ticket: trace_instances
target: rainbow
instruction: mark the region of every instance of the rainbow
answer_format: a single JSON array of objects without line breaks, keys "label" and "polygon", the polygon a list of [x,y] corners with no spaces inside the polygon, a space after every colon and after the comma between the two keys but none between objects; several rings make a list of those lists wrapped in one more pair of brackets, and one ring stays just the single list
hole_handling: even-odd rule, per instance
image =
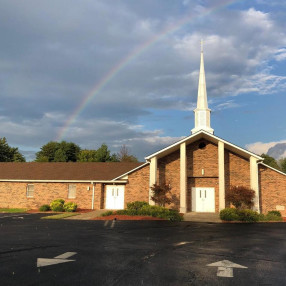
[{"label": "rainbow", "polygon": [[79,115],[85,108],[88,104],[102,89],[105,86],[123,69],[134,59],[140,55],[149,48],[155,43],[161,40],[165,36],[174,32],[179,29],[183,26],[198,18],[203,17],[214,12],[231,5],[236,2],[240,2],[243,0],[237,1],[231,1],[220,1],[220,3],[215,6],[211,7],[205,11],[201,14],[196,16],[187,16],[183,18],[171,26],[167,27],[158,34],[151,38],[135,49],[129,54],[124,58],[119,61],[115,66],[111,68],[91,90],[83,99],[80,103],[64,123],[63,127],[58,131],[55,141],[61,141],[64,137],[70,127]]}]

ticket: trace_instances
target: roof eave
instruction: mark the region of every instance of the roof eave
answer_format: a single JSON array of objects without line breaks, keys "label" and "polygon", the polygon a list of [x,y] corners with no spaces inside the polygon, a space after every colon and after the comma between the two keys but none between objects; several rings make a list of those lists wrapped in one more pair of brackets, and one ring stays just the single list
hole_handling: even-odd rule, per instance
[{"label": "roof eave", "polygon": [[217,144],[219,141],[222,142],[228,146],[230,151],[234,150],[235,151],[239,150],[238,154],[244,157],[248,158],[251,156],[255,157],[258,160],[263,160],[263,158],[251,152],[233,144],[229,142],[210,133],[203,130],[201,130],[197,132],[196,133],[184,138],[181,140],[177,142],[146,157],[144,158],[149,161],[154,157],[158,157],[159,158],[169,154],[178,149],[179,149],[180,144],[184,143],[185,142],[191,143],[202,138],[213,139],[209,141]]}]

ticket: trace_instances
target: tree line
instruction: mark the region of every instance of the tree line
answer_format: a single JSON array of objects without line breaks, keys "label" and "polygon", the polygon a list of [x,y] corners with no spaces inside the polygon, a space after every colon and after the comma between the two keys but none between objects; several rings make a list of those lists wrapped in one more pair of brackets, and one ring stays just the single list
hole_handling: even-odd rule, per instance
[{"label": "tree line", "polygon": [[[119,152],[111,154],[111,152],[106,144],[104,143],[97,149],[83,149],[78,145],[72,142],[61,141],[61,142],[50,141],[42,146],[39,152],[36,153],[36,162],[138,162],[138,159],[134,155],[130,154],[128,148],[124,145],[121,147]],[[26,162],[25,157],[19,152],[18,148],[10,147],[5,137],[0,139],[0,162]],[[283,158],[277,161],[272,157],[266,154],[261,155],[264,159],[263,163],[264,163],[282,172],[286,173],[286,158]]]},{"label": "tree line", "polygon": [[[61,141],[61,142],[50,141],[42,146],[36,154],[35,162],[138,162],[138,159],[133,155],[129,153],[129,149],[124,145],[121,147],[119,152],[111,154],[111,152],[106,144],[104,143],[97,149],[83,149],[78,145],[72,142]],[[26,162],[25,157],[19,152],[18,148],[10,147],[5,137],[0,139],[0,162]]]}]

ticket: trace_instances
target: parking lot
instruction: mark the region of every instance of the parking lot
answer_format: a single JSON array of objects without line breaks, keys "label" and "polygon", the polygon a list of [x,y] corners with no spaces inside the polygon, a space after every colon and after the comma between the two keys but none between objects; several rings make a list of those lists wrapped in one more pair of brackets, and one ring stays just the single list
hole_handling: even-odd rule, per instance
[{"label": "parking lot", "polygon": [[200,223],[188,222],[174,223],[166,221],[84,221],[62,220],[41,220],[39,214],[0,214],[0,269],[1,285],[286,285],[286,223],[232,224]]}]

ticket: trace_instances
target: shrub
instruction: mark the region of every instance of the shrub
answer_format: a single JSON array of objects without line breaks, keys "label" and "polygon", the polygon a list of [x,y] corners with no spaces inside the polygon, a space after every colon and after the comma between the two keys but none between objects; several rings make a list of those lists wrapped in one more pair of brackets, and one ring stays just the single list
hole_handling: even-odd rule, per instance
[{"label": "shrub", "polygon": [[64,204],[64,200],[62,199],[57,199],[53,201],[50,205],[51,209],[54,211],[59,212],[63,212],[64,210],[63,206]]},{"label": "shrub", "polygon": [[277,216],[276,214],[271,213],[267,212],[269,213],[265,216],[266,221],[283,221],[283,218],[281,216]]},{"label": "shrub", "polygon": [[41,206],[40,206],[39,210],[43,212],[46,211],[50,211],[51,209],[49,205],[45,204]]},{"label": "shrub", "polygon": [[239,217],[237,209],[231,208],[226,208],[220,211],[220,219],[226,221],[238,221],[239,219]]},{"label": "shrub", "polygon": [[103,213],[100,215],[104,217],[105,216],[109,216],[113,214],[113,211],[107,211]]},{"label": "shrub", "polygon": [[127,203],[127,209],[132,210],[130,209],[134,210],[138,210],[142,208],[144,206],[148,206],[148,203],[143,201],[137,201],[133,202]]},{"label": "shrub", "polygon": [[273,210],[272,211],[268,211],[268,214],[266,215],[274,215],[280,217],[282,217],[281,213],[279,212],[281,211]]},{"label": "shrub", "polygon": [[251,208],[253,205],[253,200],[255,195],[255,191],[249,188],[242,186],[231,186],[227,192],[225,197],[227,201],[231,203],[238,209]]},{"label": "shrub", "polygon": [[251,222],[256,222],[258,221],[260,216],[259,215],[256,211],[251,210],[247,209],[242,209],[244,210],[238,210],[238,214],[239,218],[240,221]]},{"label": "shrub", "polygon": [[179,211],[169,209],[159,206],[150,206],[148,203],[144,202],[134,202],[129,204],[128,203],[128,208],[123,210],[118,210],[117,209],[116,214],[120,215],[124,215],[137,216],[135,215],[144,216],[148,216],[157,217],[170,220],[171,221],[182,221],[183,217],[177,212]]},{"label": "shrub", "polygon": [[68,202],[63,205],[64,211],[69,212],[75,212],[77,208],[77,204],[74,202]]}]

